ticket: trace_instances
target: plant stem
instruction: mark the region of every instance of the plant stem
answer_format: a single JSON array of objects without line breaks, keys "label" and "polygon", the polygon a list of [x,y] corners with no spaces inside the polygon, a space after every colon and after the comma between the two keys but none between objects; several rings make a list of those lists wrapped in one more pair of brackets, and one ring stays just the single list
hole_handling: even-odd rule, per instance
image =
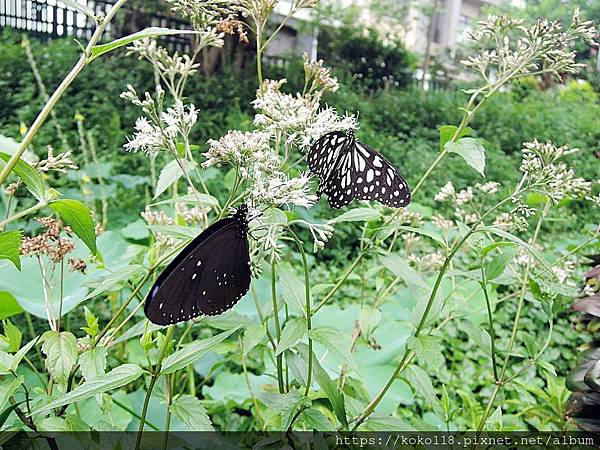
[{"label": "plant stem", "polygon": [[142,411],[140,418],[140,424],[138,430],[135,448],[135,450],[139,450],[141,442],[144,426],[149,404],[155,384],[160,376],[161,367],[175,327],[172,325],[168,327],[164,342],[154,369],[152,373],[149,385],[146,394]]},{"label": "plant stem", "polygon": [[[425,325],[443,279],[452,259],[460,249],[465,242],[477,231],[477,227],[482,223],[486,217],[494,211],[510,201],[513,196],[510,196],[500,202],[490,209],[484,214],[470,227],[468,232],[459,240],[454,244],[452,249],[446,258],[439,272],[432,290],[420,320],[412,337],[416,338],[420,335]],[[353,428],[354,432],[368,417],[375,409],[392,385],[400,373],[405,369],[413,355],[413,353],[410,349],[406,349],[404,354],[396,369],[386,384],[377,395],[367,406],[361,415],[357,418],[356,423]]]},{"label": "plant stem", "polygon": [[[508,345],[505,351],[505,355],[499,378],[493,391],[488,401],[485,409],[477,428],[477,433],[481,433],[492,409],[496,397],[501,387],[507,383],[505,376],[511,357],[512,350],[516,341],[519,325],[525,298],[528,288],[529,276],[532,266],[532,260],[529,259],[525,269],[516,311],[511,334]],[[548,200],[546,203],[538,221],[531,243],[533,246],[537,241],[542,223],[550,208],[551,204]]]},{"label": "plant stem", "polygon": [[[271,293],[273,309],[273,314],[277,343],[279,344],[281,337],[281,327],[279,317],[276,287],[276,264],[272,261],[271,268]],[[283,373],[283,354],[276,355],[277,376],[278,380],[279,391],[282,395],[285,391]]]},{"label": "plant stem", "polygon": [[97,43],[103,34],[107,26],[117,12],[127,0],[117,0],[117,1],[98,25],[95,31],[87,45],[84,52],[69,73],[63,80],[46,103],[25,135],[17,150],[12,156],[0,172],[0,185],[2,185],[23,154],[26,150],[56,104],[70,85],[89,62],[91,55],[91,50]]},{"label": "plant stem", "polygon": [[365,253],[361,252],[338,281],[336,284],[319,303],[315,307],[313,311],[315,313],[321,309],[339,289],[348,277],[354,270],[363,258]]},{"label": "plant stem", "polygon": [[311,318],[312,314],[311,309],[310,279],[308,265],[304,248],[302,242],[294,231],[289,229],[290,233],[294,240],[301,255],[304,270],[305,286],[305,298],[306,316],[308,340],[308,357],[307,380],[304,396],[308,396],[310,389],[312,377],[312,365],[313,355],[312,340],[310,337],[310,332],[312,327]]},{"label": "plant stem", "polygon": [[16,220],[26,216],[39,210],[42,209],[48,205],[48,201],[40,201],[39,203],[31,207],[21,211],[10,217],[0,222],[0,230],[3,230],[6,225]]},{"label": "plant stem", "polygon": [[484,266],[483,265],[483,256],[481,259],[481,280],[480,284],[484,294],[488,316],[489,328],[489,332],[491,340],[491,362],[493,370],[494,379],[496,382],[499,380],[497,371],[496,356],[495,341],[496,337],[494,327],[493,317],[489,297],[487,291],[487,280]]}]

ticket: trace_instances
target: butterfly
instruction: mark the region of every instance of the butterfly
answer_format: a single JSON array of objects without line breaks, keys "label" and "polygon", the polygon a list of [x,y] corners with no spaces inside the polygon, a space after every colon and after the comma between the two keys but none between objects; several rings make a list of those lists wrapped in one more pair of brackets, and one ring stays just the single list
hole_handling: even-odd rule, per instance
[{"label": "butterfly", "polygon": [[241,205],[232,216],[221,219],[207,228],[182,250],[157,278],[146,299],[144,310],[146,317],[152,322],[159,325],[166,325],[188,320],[203,315],[218,315],[232,308],[249,289],[251,280],[250,257],[248,238],[248,210],[246,205]]},{"label": "butterfly", "polygon": [[370,147],[356,140],[353,129],[346,133],[338,131],[327,133],[312,145],[308,153],[307,161],[309,170],[320,178],[317,195],[326,194],[330,207],[339,208],[348,205],[353,199],[370,200],[376,200],[385,205],[396,208],[405,207],[410,203],[411,195],[407,182],[390,163],[387,159]]}]

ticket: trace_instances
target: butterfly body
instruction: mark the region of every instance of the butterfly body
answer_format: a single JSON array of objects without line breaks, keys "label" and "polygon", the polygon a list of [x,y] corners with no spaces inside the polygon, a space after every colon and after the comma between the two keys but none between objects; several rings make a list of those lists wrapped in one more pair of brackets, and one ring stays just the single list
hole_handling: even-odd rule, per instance
[{"label": "butterfly body", "polygon": [[201,315],[218,315],[233,307],[249,289],[251,278],[248,233],[247,207],[243,204],[232,216],[219,220],[207,228],[190,243],[181,252],[164,270],[156,280],[147,297],[144,310],[149,320],[155,324],[166,325],[192,319]]},{"label": "butterfly body", "polygon": [[387,159],[370,147],[356,140],[353,130],[346,133],[337,131],[325,134],[310,149],[307,160],[309,169],[320,178],[317,195],[326,194],[330,207],[339,208],[348,205],[353,199],[366,200],[376,200],[387,206],[398,208],[407,206],[410,202],[411,196],[409,188],[405,180]]}]

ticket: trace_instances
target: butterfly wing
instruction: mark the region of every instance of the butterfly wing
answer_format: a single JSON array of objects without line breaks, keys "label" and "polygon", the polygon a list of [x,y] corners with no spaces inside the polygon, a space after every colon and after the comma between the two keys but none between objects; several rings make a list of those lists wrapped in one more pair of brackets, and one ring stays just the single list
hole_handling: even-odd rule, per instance
[{"label": "butterfly wing", "polygon": [[330,177],[337,163],[342,150],[348,146],[350,139],[345,133],[336,131],[326,134],[314,143],[308,153],[307,162],[309,170],[320,178],[320,184],[324,184],[326,180]]},{"label": "butterfly wing", "polygon": [[167,267],[157,279],[149,293],[145,306],[145,313],[149,320],[160,325],[167,325],[194,318],[202,314],[213,315],[219,314],[232,307],[248,291],[251,279],[249,263],[250,261],[247,237],[239,218],[231,217],[219,220],[205,230],[189,244],[184,249]]},{"label": "butterfly wing", "polygon": [[386,158],[370,147],[356,140],[351,158],[350,177],[354,198],[365,200],[375,200],[389,207],[399,208],[408,206],[411,200],[411,193],[406,181]]}]

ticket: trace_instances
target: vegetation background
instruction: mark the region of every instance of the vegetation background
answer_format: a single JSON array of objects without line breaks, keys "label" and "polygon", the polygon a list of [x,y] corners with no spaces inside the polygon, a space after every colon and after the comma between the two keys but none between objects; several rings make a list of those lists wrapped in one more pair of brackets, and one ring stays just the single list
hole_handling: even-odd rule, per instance
[{"label": "vegetation background", "polygon": [[[421,300],[413,284],[432,285],[440,265],[431,255],[439,253],[430,236],[450,244],[460,234],[455,201],[436,202],[436,195],[450,180],[457,192],[490,180],[500,182],[498,190],[485,197],[489,205],[501,202],[519,182],[523,143],[537,140],[581,149],[567,160],[577,175],[591,181],[600,180],[600,80],[590,48],[582,46],[577,53],[585,71],[559,80],[541,76],[516,78],[492,96],[471,123],[472,135],[485,147],[485,179],[456,155],[444,159],[423,185],[400,225],[411,228],[390,230],[399,246],[380,241],[377,253],[404,260],[396,265],[382,263],[376,253],[346,278],[347,267],[363,250],[367,239],[391,213],[357,204],[347,208],[323,250],[313,254],[306,244],[314,307],[331,291],[327,304],[314,313],[312,325],[324,335],[296,330],[303,319],[293,309],[294,298],[303,301],[302,253],[286,241],[276,284],[268,264],[253,282],[253,293],[224,316],[177,327],[171,349],[167,330],[149,329],[136,300],[125,308],[130,322],[116,331],[114,345],[91,356],[90,345],[130,297],[147,292],[143,269],[156,263],[159,234],[181,244],[200,229],[180,216],[172,203],[188,191],[182,180],[171,184],[158,208],[174,219],[171,229],[148,226],[144,211],[152,204],[158,175],[173,157],[163,151],[154,162],[143,154],[123,151],[141,110],[119,96],[130,83],[139,92],[156,91],[154,66],[121,49],[105,55],[77,77],[27,151],[44,160],[49,145],[58,153],[70,149],[77,169],[43,172],[44,181],[67,198],[80,200],[89,206],[102,230],[97,239],[101,257],[90,255],[79,238],[71,255],[88,266],[83,273],[61,265],[60,299],[65,305],[55,344],[47,334],[38,344],[36,338],[49,331],[43,273],[34,256],[22,256],[20,272],[7,259],[0,270],[0,318],[4,320],[0,389],[1,423],[6,429],[69,430],[139,430],[141,415],[147,429],[336,429],[362,414],[393,372],[405,349],[412,348],[417,359],[395,382],[361,429],[378,430],[562,430],[574,428],[566,381],[580,350],[590,345],[590,338],[573,329],[570,305],[581,292],[586,256],[598,252],[599,207],[583,198],[564,197],[536,229],[536,221],[548,200],[544,193],[528,192],[523,201],[537,211],[528,230],[518,234],[525,247],[530,240],[547,261],[560,261],[562,282],[544,280],[538,265],[534,276],[513,265],[524,247],[505,236],[472,243],[459,254],[442,290],[456,307],[436,312],[427,339],[410,345]],[[319,53],[340,83],[338,91],[326,93],[320,103],[359,116],[359,139],[385,154],[414,187],[440,153],[440,126],[460,124],[467,96],[463,90],[478,86],[477,82],[451,81],[437,89],[423,90],[414,77],[423,62],[398,42],[390,42],[375,31],[357,28],[350,13],[344,26],[322,30]],[[81,55],[81,50],[70,38],[43,42],[8,29],[0,33],[0,150],[11,154],[47,100],[34,71],[41,75],[46,92],[52,93]],[[253,131],[257,90],[256,55],[249,49],[243,64],[223,63],[207,74],[201,69],[186,82],[185,103],[195,105],[200,115],[189,136],[194,157],[201,164],[209,139],[218,139],[230,130]],[[96,391],[63,405],[55,403],[62,393],[85,387],[94,370],[102,374],[133,364],[148,371],[122,377],[114,388]],[[575,2],[527,1],[527,7],[508,11],[531,25],[540,17],[570,21]],[[302,92],[305,72],[301,55],[291,55],[285,67],[264,65],[264,79],[288,79],[285,92]],[[515,375],[496,393],[494,355],[503,360],[516,314],[520,319],[516,346],[510,350]],[[233,181],[233,172],[211,166],[201,174],[209,192],[223,205]],[[171,372],[155,377],[162,348],[170,354],[202,341],[208,346]],[[1,191],[0,217],[8,218],[37,204],[22,185],[15,194]],[[293,217],[321,224],[338,216],[322,200],[310,209],[294,209]],[[50,215],[49,209],[12,220],[6,230],[22,229],[25,236],[39,236],[45,229],[34,217]],[[316,370],[313,389],[304,393],[306,362],[300,359],[310,335],[315,341]],[[12,371],[6,361],[28,342],[35,345]],[[277,356],[285,351],[285,389],[278,388]],[[580,1],[584,18],[600,22],[600,9]],[[438,215],[457,221],[450,230],[437,229],[433,224]],[[273,322],[271,288],[279,299],[281,325]],[[269,330],[283,346],[279,352],[269,348]],[[485,304],[493,303],[493,329],[489,326]],[[311,243],[309,229],[298,230],[302,242]],[[488,286],[476,277],[480,270],[488,274]],[[266,309],[258,314],[252,296]],[[227,45],[242,45],[232,37],[227,37]],[[516,302],[524,285],[523,306]],[[395,85],[384,82],[393,74]],[[321,15],[336,13],[322,8]],[[442,60],[431,63],[443,69]]]}]

